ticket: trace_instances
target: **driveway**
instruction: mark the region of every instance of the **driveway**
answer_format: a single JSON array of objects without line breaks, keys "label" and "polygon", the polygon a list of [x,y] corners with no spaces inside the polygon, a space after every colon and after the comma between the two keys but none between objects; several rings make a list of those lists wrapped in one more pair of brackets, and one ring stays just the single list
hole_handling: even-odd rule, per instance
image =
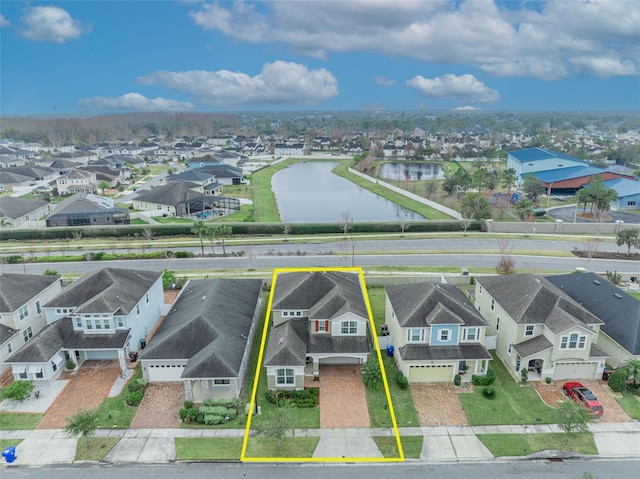
[{"label": "driveway", "polygon": [[320,416],[321,428],[370,428],[370,421],[366,398],[365,388],[362,378],[362,365],[320,365],[320,381],[312,383],[320,388],[319,400],[320,406]]},{"label": "driveway", "polygon": [[453,384],[445,383],[447,384],[410,384],[410,390],[418,417],[420,425],[424,427],[443,426],[465,426],[469,425],[467,418],[460,401],[458,397],[458,393],[474,392],[472,386],[468,384],[456,388]]},{"label": "driveway", "polygon": [[85,361],[77,371],[70,372],[66,371],[62,373],[60,379],[69,381],[65,388],[61,391],[46,412],[42,421],[38,424],[37,429],[52,429],[63,428],[66,424],[66,419],[82,409],[92,410],[97,408],[107,396],[120,373],[119,361],[111,360],[101,360],[99,361]]},{"label": "driveway", "polygon": [[179,411],[182,407],[185,399],[184,386],[182,382],[149,383],[145,391],[143,399],[138,408],[130,427],[132,429],[180,428]]},{"label": "driveway", "polygon": [[[627,422],[631,420],[612,395],[613,394],[603,380],[577,380],[582,384],[591,390],[603,405],[604,411],[603,415],[597,422],[614,423]],[[532,383],[545,403],[555,408],[559,403],[569,399],[562,392],[563,384],[567,381],[557,381],[550,385],[543,384],[537,380]]]}]

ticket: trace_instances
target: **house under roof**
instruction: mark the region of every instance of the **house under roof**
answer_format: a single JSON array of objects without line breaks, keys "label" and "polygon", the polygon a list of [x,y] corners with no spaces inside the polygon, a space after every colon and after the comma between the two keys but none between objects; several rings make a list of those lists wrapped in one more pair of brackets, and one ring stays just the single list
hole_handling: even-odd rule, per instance
[{"label": "house under roof", "polygon": [[16,311],[45,290],[54,283],[59,281],[60,276],[48,275],[28,275],[22,274],[0,273],[0,313],[11,313]]},{"label": "house under roof", "polygon": [[16,197],[10,197],[6,196],[4,197],[0,197],[0,218],[5,218],[16,219],[47,205],[48,201],[41,199],[27,199]]},{"label": "house under roof", "polygon": [[566,160],[586,165],[590,164],[588,162],[564,153],[544,149],[536,147],[510,151],[508,153],[509,155],[521,163],[552,159],[554,158]]}]

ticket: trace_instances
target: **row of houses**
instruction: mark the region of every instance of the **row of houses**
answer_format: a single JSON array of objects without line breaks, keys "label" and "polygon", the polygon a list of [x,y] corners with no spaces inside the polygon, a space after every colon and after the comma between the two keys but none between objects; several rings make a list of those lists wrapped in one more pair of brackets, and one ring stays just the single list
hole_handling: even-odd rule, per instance
[{"label": "row of houses", "polygon": [[[593,379],[601,376],[606,363],[615,368],[631,358],[640,359],[640,302],[593,273],[546,276],[521,275],[477,277],[472,295],[452,284],[428,282],[387,285],[385,318],[377,318],[381,331],[374,331],[369,319],[365,286],[358,271],[340,270],[278,273],[273,284],[270,326],[263,362],[269,387],[280,389],[303,389],[305,376],[322,380],[323,364],[365,364],[372,350],[373,335],[379,336],[379,343],[394,355],[396,364],[410,382],[451,382],[458,373],[465,382],[488,371],[494,348],[514,374],[526,367],[530,378]],[[47,381],[58,377],[69,360],[80,367],[85,360],[116,359],[124,371],[131,353],[139,353],[144,379],[153,382],[183,382],[186,399],[198,402],[211,397],[236,397],[241,393],[262,308],[266,283],[259,279],[208,279],[188,281],[172,304],[165,304],[161,272],[105,268],[86,274],[64,289],[58,276],[0,274],[0,355],[2,371],[18,379]]]}]

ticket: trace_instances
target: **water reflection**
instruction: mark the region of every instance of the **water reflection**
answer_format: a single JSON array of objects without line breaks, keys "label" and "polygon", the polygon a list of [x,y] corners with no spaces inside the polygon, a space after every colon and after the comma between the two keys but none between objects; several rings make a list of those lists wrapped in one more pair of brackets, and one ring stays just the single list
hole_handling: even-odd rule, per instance
[{"label": "water reflection", "polygon": [[415,181],[437,179],[444,179],[445,176],[439,164],[431,163],[384,163],[381,168],[380,172],[380,176],[386,179],[400,181]]},{"label": "water reflection", "polygon": [[331,172],[338,163],[332,162],[298,162],[276,173],[272,179],[272,189],[276,197],[281,218],[291,222],[339,222],[346,211],[354,222],[412,220],[421,220],[423,217],[374,194]]}]

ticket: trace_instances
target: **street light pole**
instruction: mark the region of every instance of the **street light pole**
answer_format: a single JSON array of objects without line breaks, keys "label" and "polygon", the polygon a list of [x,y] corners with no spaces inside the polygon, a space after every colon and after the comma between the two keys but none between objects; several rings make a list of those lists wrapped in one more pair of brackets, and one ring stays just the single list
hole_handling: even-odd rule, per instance
[{"label": "street light pole", "polygon": [[531,431],[530,427],[529,426],[525,426],[524,430],[525,432],[525,438],[524,451],[526,452],[528,449],[528,445],[529,435]]}]

